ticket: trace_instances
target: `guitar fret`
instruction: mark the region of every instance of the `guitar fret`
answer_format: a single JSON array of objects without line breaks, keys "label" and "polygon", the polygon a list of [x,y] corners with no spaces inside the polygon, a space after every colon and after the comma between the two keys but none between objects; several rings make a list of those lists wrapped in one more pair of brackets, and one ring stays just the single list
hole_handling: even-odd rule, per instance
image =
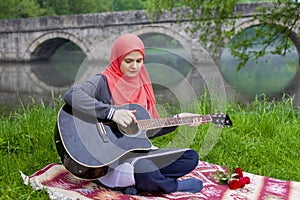
[{"label": "guitar fret", "polygon": [[157,127],[155,120],[154,119],[151,123],[152,126],[150,127]]},{"label": "guitar fret", "polygon": [[170,118],[162,118],[148,119],[138,120],[138,122],[137,123],[140,130],[145,130],[158,128],[174,126],[179,125],[184,125],[193,124],[194,120],[196,121],[200,121],[200,119],[203,123],[212,121],[212,116],[210,115],[197,115],[195,116],[182,117]]},{"label": "guitar fret", "polygon": [[138,121],[138,125],[141,131],[142,130],[146,130],[147,129],[146,125],[147,127],[147,122],[146,124],[145,120],[140,120]]},{"label": "guitar fret", "polygon": [[[146,123],[145,126],[148,130],[151,126],[151,124],[150,123]],[[145,120],[145,122],[146,122],[146,121]]]},{"label": "guitar fret", "polygon": [[175,118],[170,118],[168,121],[168,125],[174,125],[175,124],[173,119]]},{"label": "guitar fret", "polygon": [[160,127],[163,127],[165,124],[165,120],[159,120],[160,124]]}]

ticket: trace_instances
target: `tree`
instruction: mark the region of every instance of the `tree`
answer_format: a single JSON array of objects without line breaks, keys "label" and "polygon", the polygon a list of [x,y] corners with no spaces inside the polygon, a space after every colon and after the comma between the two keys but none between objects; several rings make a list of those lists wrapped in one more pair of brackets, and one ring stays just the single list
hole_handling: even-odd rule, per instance
[{"label": "tree", "polygon": [[74,14],[98,13],[102,12],[119,11],[125,11],[146,9],[148,4],[148,0],[3,0],[0,4],[0,8],[1,12],[0,15],[0,19],[8,19],[25,18],[47,16],[67,15]]},{"label": "tree", "polygon": [[[235,29],[235,20],[242,17],[241,13],[234,12],[241,1],[237,0],[228,0],[224,1],[210,0],[200,0],[196,1],[192,0],[150,0],[148,11],[152,16],[156,16],[167,10],[170,11],[180,5],[178,19],[188,19],[192,26],[186,30],[192,34],[200,31],[199,42],[202,42],[205,46],[209,41],[214,48],[212,50],[214,56],[218,55],[218,49],[225,47],[226,43],[225,41],[232,41],[228,44],[232,53],[231,54],[239,58],[240,62],[237,67],[237,71],[246,64],[250,59],[257,59],[265,55],[267,47],[280,36],[284,38],[271,53],[276,54],[284,55],[292,43],[288,41],[292,33],[298,29],[297,24],[300,12],[300,5],[297,0],[296,1],[284,0],[278,0],[262,4],[258,3],[252,3],[256,13],[249,22],[259,20],[257,21],[266,28],[257,28],[251,37],[245,37],[241,34],[238,39],[231,40],[237,33]],[[253,45],[252,41],[258,37],[261,37],[260,43],[263,44],[264,48],[258,51],[251,49]]]},{"label": "tree", "polygon": [[112,7],[111,0],[74,0],[74,2],[70,3],[69,2],[70,10],[69,14],[88,13],[95,13],[112,11]]},{"label": "tree", "polygon": [[146,9],[147,1],[148,0],[111,0],[113,6],[113,10],[116,11],[124,11],[135,10]]},{"label": "tree", "polygon": [[[112,10],[111,0],[38,0],[40,7],[48,11],[49,14],[54,15],[62,15],[79,14],[94,13],[103,12],[107,12]],[[44,14],[47,15],[47,13]]]},{"label": "tree", "polygon": [[1,10],[0,15],[0,19],[10,19],[21,18],[36,17],[40,15],[42,13],[38,5],[35,0],[3,0],[0,4],[0,8]]},{"label": "tree", "polygon": [[46,16],[66,15],[73,14],[80,14],[91,13],[106,12],[114,10],[111,3],[111,0],[3,0],[0,4],[0,9],[1,11],[0,15],[0,19],[7,19],[26,18]]}]

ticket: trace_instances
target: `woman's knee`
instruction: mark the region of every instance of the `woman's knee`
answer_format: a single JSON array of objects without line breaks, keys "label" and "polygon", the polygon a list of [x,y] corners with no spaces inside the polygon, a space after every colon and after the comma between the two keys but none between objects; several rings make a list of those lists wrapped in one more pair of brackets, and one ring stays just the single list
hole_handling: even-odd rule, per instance
[{"label": "woman's knee", "polygon": [[154,163],[150,160],[142,158],[138,160],[134,165],[134,173],[145,173],[153,171],[156,171],[157,169],[157,168]]},{"label": "woman's knee", "polygon": [[184,155],[186,158],[187,159],[188,159],[190,164],[195,167],[197,166],[199,161],[199,157],[197,152],[191,149],[192,150],[187,150],[184,154]]}]

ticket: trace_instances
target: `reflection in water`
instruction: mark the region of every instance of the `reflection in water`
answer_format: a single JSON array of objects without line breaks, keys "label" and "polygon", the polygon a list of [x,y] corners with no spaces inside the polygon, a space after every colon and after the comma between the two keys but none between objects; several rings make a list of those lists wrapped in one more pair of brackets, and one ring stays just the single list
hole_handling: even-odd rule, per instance
[{"label": "reflection in water", "polygon": [[175,54],[174,51],[170,50],[170,51],[154,48],[146,48],[145,66],[146,66],[148,72],[155,89],[164,89],[159,85],[154,83],[163,83],[165,87],[166,86],[169,86],[176,85],[176,83],[180,82],[183,77],[185,77],[190,70],[192,66],[187,60],[179,55]]},{"label": "reflection in water", "polygon": [[[104,58],[95,56],[92,59],[86,58],[91,55],[85,55],[83,51],[75,44],[67,40],[56,40],[42,44],[34,51],[33,56],[34,61],[23,63],[13,63],[9,66],[1,63],[6,66],[0,66],[0,72],[1,76],[0,80],[3,84],[0,85],[0,91],[7,91],[6,97],[13,93],[17,93],[25,96],[34,95],[40,99],[47,97],[51,98],[51,91],[59,95],[64,93],[66,89],[79,80],[87,79],[88,77],[100,72],[108,65],[109,55]],[[167,99],[183,98],[187,96],[177,94],[182,93],[186,94],[182,90],[190,92],[199,92],[203,91],[204,84],[200,84],[194,79],[204,82],[200,74],[193,73],[192,80],[186,80],[187,77],[191,78],[191,73],[195,69],[188,59],[184,48],[179,42],[170,37],[160,34],[147,34],[142,38],[145,40],[146,54],[145,63],[154,87],[155,92],[165,103]],[[105,49],[100,47],[100,53]],[[11,84],[6,83],[9,78]],[[46,50],[51,48],[51,52]]]},{"label": "reflection in water", "polygon": [[[267,47],[265,55],[256,60],[249,60],[241,70],[236,71],[239,62],[238,58],[232,56],[229,47],[225,48],[221,57],[221,71],[227,82],[239,91],[244,94],[251,96],[258,94],[276,95],[284,91],[289,84],[293,79],[298,69],[298,54],[295,46],[289,38],[290,45],[291,44],[285,56],[271,53],[278,45],[282,37],[279,37],[273,41],[271,45]],[[262,38],[258,38],[252,41],[252,46],[248,52],[253,51],[259,51],[265,47],[261,43]],[[250,28],[246,29],[238,35],[236,35],[236,38],[248,37],[249,39],[254,34],[254,26]],[[255,27],[256,28],[262,28],[260,27]]]},{"label": "reflection in water", "polygon": [[42,81],[48,85],[58,87],[62,87],[74,83],[76,76],[81,64],[85,58],[85,54],[82,52],[75,52],[62,52],[53,56],[49,59],[38,60],[30,63],[32,72]]},{"label": "reflection in water", "polygon": [[140,36],[143,41],[145,45],[145,65],[150,77],[153,84],[154,90],[164,90],[178,84],[191,70],[192,64],[188,61],[186,52],[182,45],[178,41],[171,37],[167,35],[155,33],[147,33]]},{"label": "reflection in water", "polygon": [[[10,76],[17,77],[22,80],[24,90],[17,86],[15,91],[29,93],[35,92],[42,97],[42,93],[48,95],[54,90],[57,92],[63,91],[79,80],[82,81],[90,76],[100,73],[108,64],[109,56],[102,58],[97,54],[95,58],[85,54],[76,44],[66,40],[55,40],[41,44],[34,53],[34,61],[27,63],[18,63],[19,69],[26,69],[26,74],[21,78],[10,73]],[[194,68],[187,58],[186,52],[181,44],[172,38],[161,34],[147,34],[142,36],[145,43],[146,58],[145,56],[145,65],[152,81],[155,92],[158,96],[162,96],[163,100],[166,101],[168,95],[173,97],[174,95],[181,97],[180,95],[176,94],[177,90],[182,90],[183,86],[186,91],[188,87],[194,92],[199,90],[199,84],[192,80],[190,84],[185,77],[191,77],[190,73]],[[198,79],[203,82],[201,75],[197,74]],[[99,48],[100,53],[104,48]],[[48,52],[47,49],[51,49],[51,53]],[[196,77],[194,72],[193,78]],[[59,46],[56,42],[59,41]],[[12,82],[16,82],[14,79]]]},{"label": "reflection in water", "polygon": [[[184,77],[185,77],[190,70],[192,66],[186,59],[184,48],[176,41],[172,38],[161,34],[149,34],[143,37],[146,49],[145,64],[151,78],[152,82],[157,83],[162,83],[166,86],[171,86],[179,82]],[[70,42],[66,42],[59,47],[52,56],[47,59],[41,59],[30,63],[32,72],[38,77],[38,79],[50,86],[59,87],[67,86],[75,82],[75,79],[80,79],[80,73],[85,73],[86,69],[84,66],[87,62],[85,54],[74,44]],[[155,84],[154,89],[158,90],[163,88],[156,84]]]}]

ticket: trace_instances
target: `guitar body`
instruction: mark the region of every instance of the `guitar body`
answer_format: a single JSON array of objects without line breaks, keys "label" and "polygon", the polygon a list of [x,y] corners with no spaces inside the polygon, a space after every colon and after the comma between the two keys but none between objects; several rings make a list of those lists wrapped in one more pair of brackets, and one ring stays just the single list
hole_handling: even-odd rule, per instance
[{"label": "guitar body", "polygon": [[[111,121],[100,121],[96,118],[73,109],[69,105],[64,105],[60,110],[58,114],[57,125],[55,131],[55,135],[56,147],[61,160],[66,169],[76,176],[85,179],[96,179],[106,174],[108,167],[108,165],[126,155],[127,153],[135,151],[149,151],[152,145],[146,134],[146,131],[139,131],[132,135],[125,134],[121,132],[117,125]],[[127,104],[115,108],[120,109],[136,110],[135,115],[137,119],[150,119],[150,115],[142,106],[135,104]]]}]

